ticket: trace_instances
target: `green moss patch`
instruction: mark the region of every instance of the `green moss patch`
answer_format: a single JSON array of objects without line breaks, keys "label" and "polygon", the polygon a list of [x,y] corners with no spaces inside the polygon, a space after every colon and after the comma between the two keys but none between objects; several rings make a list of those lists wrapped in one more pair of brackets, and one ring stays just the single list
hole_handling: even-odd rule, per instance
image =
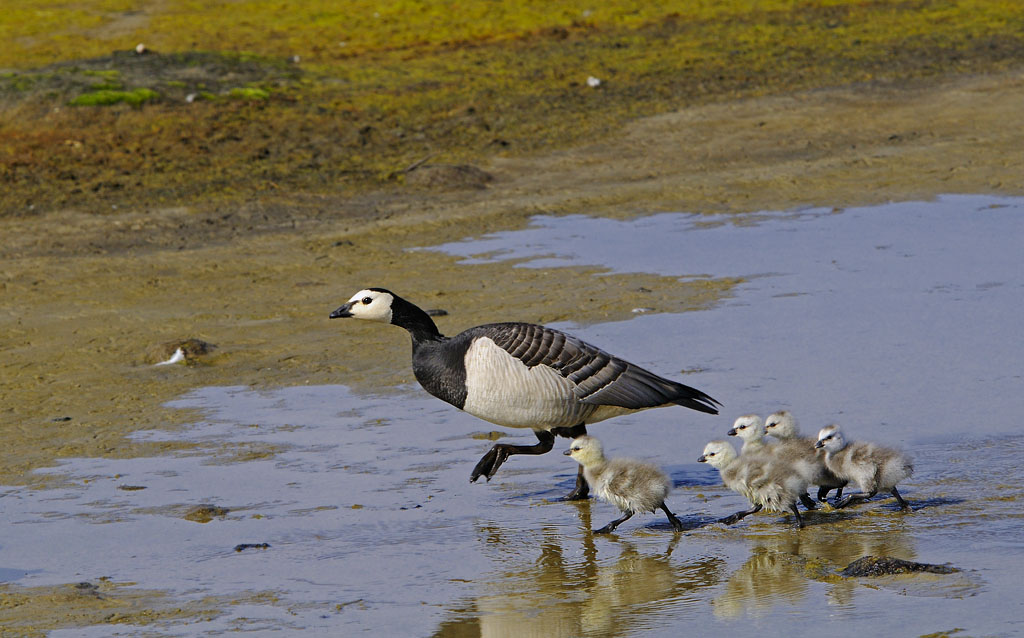
[{"label": "green moss patch", "polygon": [[73,106],[106,106],[123,103],[138,107],[144,103],[157,99],[160,95],[151,89],[140,88],[128,91],[122,90],[103,89],[84,94],[72,99],[69,104]]}]

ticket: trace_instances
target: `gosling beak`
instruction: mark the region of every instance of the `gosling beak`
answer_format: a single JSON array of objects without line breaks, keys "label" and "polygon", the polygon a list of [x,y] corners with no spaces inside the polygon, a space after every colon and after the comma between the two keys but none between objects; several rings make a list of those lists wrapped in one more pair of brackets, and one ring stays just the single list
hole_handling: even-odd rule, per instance
[{"label": "gosling beak", "polygon": [[344,318],[353,316],[350,310],[352,306],[352,301],[341,306],[329,314],[329,318],[333,319],[336,318]]},{"label": "gosling beak", "polygon": [[822,448],[823,448],[824,444],[824,443],[821,439],[814,444],[815,449]]},{"label": "gosling beak", "polygon": [[706,456],[705,455],[701,455],[697,460],[702,463],[707,462]]},{"label": "gosling beak", "polygon": [[568,449],[563,452],[563,455],[568,456],[570,456],[572,450],[570,449]]},{"label": "gosling beak", "polygon": [[737,431],[734,427],[727,432],[727,435],[732,436],[737,436]]}]

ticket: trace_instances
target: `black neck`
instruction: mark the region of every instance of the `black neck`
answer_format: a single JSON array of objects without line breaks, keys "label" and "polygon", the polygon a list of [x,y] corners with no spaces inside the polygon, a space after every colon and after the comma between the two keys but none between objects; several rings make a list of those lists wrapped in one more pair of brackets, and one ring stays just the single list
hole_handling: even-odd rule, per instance
[{"label": "black neck", "polygon": [[391,307],[392,313],[391,323],[404,328],[411,334],[414,343],[428,341],[439,341],[445,339],[427,313],[413,304],[395,295]]}]

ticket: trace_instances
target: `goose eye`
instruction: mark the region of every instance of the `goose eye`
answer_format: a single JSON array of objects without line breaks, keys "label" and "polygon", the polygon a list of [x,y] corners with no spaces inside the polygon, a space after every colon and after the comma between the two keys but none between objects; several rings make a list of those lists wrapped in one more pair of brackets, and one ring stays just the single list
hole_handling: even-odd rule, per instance
[{"label": "goose eye", "polygon": [[364,305],[368,305],[368,304],[372,303],[373,299],[370,297],[364,297],[361,301]]}]

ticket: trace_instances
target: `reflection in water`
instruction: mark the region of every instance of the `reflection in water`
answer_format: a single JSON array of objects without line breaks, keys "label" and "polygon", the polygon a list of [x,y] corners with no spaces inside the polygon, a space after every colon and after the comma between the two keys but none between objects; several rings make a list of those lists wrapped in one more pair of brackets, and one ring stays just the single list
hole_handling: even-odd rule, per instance
[{"label": "reflection in water", "polygon": [[524,637],[620,636],[634,631],[672,624],[672,615],[697,600],[696,593],[720,583],[724,560],[705,556],[686,561],[672,559],[673,550],[686,536],[661,532],[634,543],[617,536],[602,538],[599,546],[591,532],[590,502],[577,503],[582,533],[566,534],[566,528],[548,527],[540,530],[534,552],[525,552],[520,535],[510,539],[496,527],[480,526],[477,531],[480,541],[485,543],[495,562],[503,567],[479,580],[486,593],[452,611],[457,618],[442,623],[434,635],[447,638],[478,636],[489,638]]},{"label": "reflection in water", "polygon": [[[750,558],[728,577],[725,591],[712,601],[715,615],[720,618],[736,618],[744,615],[763,616],[779,604],[800,605],[808,595],[815,580],[827,582],[825,594],[830,604],[840,607],[851,607],[856,590],[862,585],[858,580],[837,578],[834,574],[854,560],[863,556],[886,556],[910,560],[915,559],[914,540],[909,533],[900,528],[879,530],[880,520],[869,522],[865,519],[881,517],[852,517],[827,525],[820,525],[789,533],[751,537],[752,545]],[[884,515],[895,518],[900,514],[889,512]]]}]

